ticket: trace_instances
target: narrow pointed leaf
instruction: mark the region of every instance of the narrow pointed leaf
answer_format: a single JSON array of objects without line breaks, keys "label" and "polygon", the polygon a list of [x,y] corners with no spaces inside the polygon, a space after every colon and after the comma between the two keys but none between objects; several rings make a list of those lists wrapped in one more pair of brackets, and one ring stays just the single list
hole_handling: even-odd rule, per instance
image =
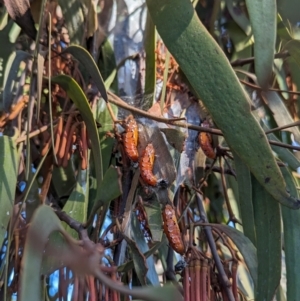
[{"label": "narrow pointed leaf", "polygon": [[272,72],[273,63],[276,38],[277,14],[276,0],[246,0],[246,2],[255,42],[254,45],[255,67],[255,71],[259,84],[263,89],[267,89],[268,87]]},{"label": "narrow pointed leaf", "polygon": [[[284,233],[284,242],[285,258],[286,266],[287,288],[287,300],[300,300],[300,278],[297,276],[299,272],[300,268],[299,254],[300,244],[300,210],[292,210],[283,206],[281,207]],[[297,193],[296,183],[293,177],[286,167],[281,169],[284,176],[289,189],[295,193]]]},{"label": "narrow pointed leaf", "polygon": [[155,68],[156,62],[155,58],[156,40],[156,30],[150,15],[148,11],[147,10],[146,25],[144,41],[144,45],[146,54],[145,83],[145,93],[148,94],[153,94],[153,96],[155,92],[156,80],[156,72],[155,74],[156,66]]},{"label": "narrow pointed leaf", "polygon": [[[299,166],[300,168],[300,162],[296,157],[290,150],[286,148],[273,145],[271,147],[273,151],[277,154],[281,161],[287,164],[292,170],[296,171]],[[274,141],[281,142],[273,133],[271,133],[267,135],[269,139]],[[288,183],[287,182],[287,187],[289,187]]]},{"label": "narrow pointed leaf", "polygon": [[22,260],[23,270],[21,278],[20,300],[25,301],[29,300],[34,301],[41,301],[41,282],[39,272],[41,267],[44,248],[48,239],[48,236],[54,231],[59,231],[63,229],[60,222],[49,206],[41,206],[35,213],[26,237],[26,242]]},{"label": "narrow pointed leaf", "polygon": [[[4,84],[3,97],[3,107],[7,112],[12,104],[12,103],[14,96],[12,90],[14,82],[15,81],[17,77],[17,73],[19,72],[20,63],[27,60],[32,57],[30,54],[20,50],[19,50],[14,53],[11,56],[7,63],[11,63],[12,64],[7,67],[9,67],[5,72]],[[12,62],[9,60],[13,59],[13,61]]]},{"label": "narrow pointed leaf", "polygon": [[[267,92],[262,93],[266,98],[268,102],[268,105],[271,110],[273,114],[273,116],[278,126],[283,126],[294,122],[294,121],[288,110],[280,97],[277,92],[271,91]],[[292,127],[284,130],[293,133],[295,139],[299,144],[300,142],[300,132],[298,127]]]},{"label": "narrow pointed leaf", "polygon": [[12,214],[12,209],[14,204],[16,187],[18,171],[19,168],[18,163],[18,159],[17,148],[15,143],[11,137],[5,136],[0,136],[0,170],[1,168],[0,177],[0,235],[0,246],[2,246],[6,233],[8,224]]},{"label": "narrow pointed leaf", "polygon": [[169,50],[179,64],[193,88],[208,110],[217,126],[221,129],[228,144],[244,162],[260,183],[276,200],[287,206],[294,208],[300,208],[300,201],[297,200],[286,191],[286,185],[275,160],[263,130],[255,119],[250,110],[250,102],[249,98],[239,82],[225,55],[198,18],[189,0],[146,0],[153,21],[157,28],[158,32]]},{"label": "narrow pointed leaf", "polygon": [[264,188],[260,185],[254,177],[252,177],[252,192],[256,234],[256,240],[258,271],[258,277],[256,291],[256,301],[272,301],[280,282],[281,272],[281,216],[279,203],[274,202],[271,195],[266,192]]},{"label": "narrow pointed leaf", "polygon": [[[80,169],[77,176],[77,182],[75,187],[69,198],[66,203],[63,209],[70,217],[81,223],[85,223],[87,218],[88,203],[89,195],[89,178],[88,169],[84,170]],[[70,235],[76,239],[78,239],[78,233],[74,230],[67,226],[66,225],[66,230]]]},{"label": "narrow pointed leaf", "polygon": [[234,1],[232,0],[226,0],[226,5],[229,12],[233,19],[236,23],[244,32],[248,37],[251,33],[251,27],[249,19],[244,11],[239,7],[236,7],[239,5],[234,6]]},{"label": "narrow pointed leaf", "polygon": [[69,33],[71,43],[81,45],[85,38],[84,34],[85,32],[85,20],[83,11],[83,7],[81,1],[73,0],[66,1],[64,0],[58,0],[58,4],[59,4],[62,10],[62,13],[64,17],[64,21],[68,30],[68,35]]},{"label": "narrow pointed leaf", "polygon": [[106,205],[108,206],[111,201],[116,198],[122,194],[122,187],[120,179],[120,173],[118,169],[111,166],[107,170],[105,174],[102,182],[98,183],[97,188],[99,192],[99,195],[95,202],[91,211],[90,218],[95,214],[95,213],[101,206]]},{"label": "narrow pointed leaf", "polygon": [[148,203],[150,204],[145,204],[145,210],[147,214],[148,222],[149,226],[152,236],[152,240],[156,242],[157,241],[161,241],[163,233],[162,229],[163,220],[162,222],[162,217],[161,208],[157,198],[156,197],[156,196],[150,200],[152,201]]},{"label": "narrow pointed leaf", "polygon": [[252,191],[251,178],[251,174],[249,169],[239,157],[234,153],[234,164],[237,177],[240,208],[243,230],[244,234],[251,240],[254,245],[256,245],[256,238],[254,218],[254,213],[252,201]]},{"label": "narrow pointed leaf", "polygon": [[[98,183],[101,183],[103,178],[102,161],[100,143],[97,129],[93,114],[90,107],[86,97],[84,93],[81,88],[74,79],[69,76],[65,75],[59,75],[50,79],[52,82],[58,84],[63,88],[79,110],[84,121],[86,125],[88,133],[92,143],[92,153],[94,160],[96,167],[97,165],[96,172],[96,176]],[[100,192],[99,185],[97,188],[97,197],[99,197]]]},{"label": "narrow pointed leaf", "polygon": [[67,48],[62,52],[65,53],[69,53],[73,55],[75,59],[77,59],[82,65],[90,75],[102,96],[105,101],[107,102],[107,95],[105,85],[101,75],[97,66],[94,60],[87,50],[80,46],[76,45],[72,45]]}]

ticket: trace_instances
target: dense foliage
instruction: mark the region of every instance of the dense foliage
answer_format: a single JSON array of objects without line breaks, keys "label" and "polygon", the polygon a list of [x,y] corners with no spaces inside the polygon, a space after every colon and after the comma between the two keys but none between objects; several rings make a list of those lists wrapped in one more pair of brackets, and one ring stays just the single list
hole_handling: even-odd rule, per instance
[{"label": "dense foliage", "polygon": [[0,2],[0,177],[0,300],[136,300],[178,300],[193,301],[224,300],[291,301],[300,298],[299,260],[297,254],[300,244],[299,225],[300,217],[299,177],[297,173],[300,164],[298,153],[300,149],[299,112],[300,59],[298,33],[298,14],[300,6],[297,1],[253,0],[148,0],[144,1],[78,0],[5,0]]}]

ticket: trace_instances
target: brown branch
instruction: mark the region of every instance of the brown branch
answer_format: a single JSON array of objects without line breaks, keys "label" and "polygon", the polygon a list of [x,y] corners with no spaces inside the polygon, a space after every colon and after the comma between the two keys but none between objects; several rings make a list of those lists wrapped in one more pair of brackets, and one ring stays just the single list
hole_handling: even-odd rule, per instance
[{"label": "brown branch", "polygon": [[221,130],[203,127],[183,122],[178,121],[178,118],[170,119],[169,119],[162,117],[156,116],[147,112],[129,105],[117,96],[111,92],[107,91],[108,97],[108,101],[120,107],[138,115],[154,120],[158,122],[161,122],[184,128],[192,129],[197,131],[206,132],[217,135],[223,135],[221,131]]},{"label": "brown branch", "polygon": [[[181,122],[177,121],[179,119],[168,119],[163,117],[159,117],[151,114],[140,109],[133,107],[129,105],[117,96],[114,94],[108,91],[108,100],[112,103],[123,108],[141,116],[160,122],[161,122],[184,128],[186,128],[201,132],[206,132],[217,135],[223,136],[222,130],[208,128],[195,125],[188,123]],[[290,145],[282,143],[277,142],[272,140],[268,140],[270,144],[275,145],[282,147],[296,150],[300,150],[300,147]],[[267,131],[268,134],[271,131],[273,131],[273,129]],[[294,125],[290,124],[289,127]]]},{"label": "brown branch", "polygon": [[269,142],[271,145],[275,145],[281,147],[290,149],[300,151],[300,147],[299,146],[295,146],[291,145],[276,141],[273,140],[269,140]]},{"label": "brown branch", "polygon": [[265,131],[266,134],[272,133],[272,132],[281,130],[296,126],[299,126],[300,125],[300,121],[298,121],[282,126],[270,129]]},{"label": "brown branch", "polygon": [[[269,91],[273,91],[283,93],[287,93],[296,95],[300,95],[300,91],[280,90],[282,89],[272,88],[268,88]],[[254,84],[240,79],[240,81],[241,83],[250,87],[256,90],[262,91],[263,89],[261,87]]]},{"label": "brown branch", "polygon": [[[239,59],[232,62],[231,61],[231,65],[232,67],[243,66],[247,64],[253,63],[255,58],[253,57],[248,57],[250,58],[243,59]],[[274,59],[279,58],[283,58],[283,59],[288,57],[291,55],[287,52],[289,51],[283,51],[285,52],[277,53],[274,55]]]},{"label": "brown branch", "polygon": [[75,218],[70,217],[66,212],[59,210],[55,210],[55,212],[57,216],[61,221],[65,222],[68,226],[76,231],[80,236],[84,236],[86,235],[82,232],[85,231],[85,230],[82,224],[74,219]]},{"label": "brown branch", "polygon": [[[36,130],[31,132],[30,134],[29,132],[29,138],[32,138],[41,133],[45,132],[50,126],[50,124],[43,126],[40,128]],[[23,135],[18,138],[17,137],[16,143],[19,143],[25,141],[27,139],[27,135],[25,135],[27,134]]]}]

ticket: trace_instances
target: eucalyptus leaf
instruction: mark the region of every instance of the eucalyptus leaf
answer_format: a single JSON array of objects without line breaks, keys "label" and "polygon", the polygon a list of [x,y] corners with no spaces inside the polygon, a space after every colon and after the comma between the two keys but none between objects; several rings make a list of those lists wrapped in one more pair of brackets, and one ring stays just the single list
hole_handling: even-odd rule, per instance
[{"label": "eucalyptus leaf", "polygon": [[244,32],[248,37],[251,33],[251,27],[249,19],[246,14],[241,8],[236,5],[234,5],[234,1],[232,0],[226,0],[226,5],[230,14],[235,22]]},{"label": "eucalyptus leaf", "polygon": [[[300,266],[299,258],[300,238],[299,232],[300,226],[300,211],[298,210],[295,211],[283,206],[281,208],[283,225],[284,233],[284,240],[285,260],[286,266],[287,288],[287,300],[298,300],[300,297],[300,278],[298,277],[298,273]],[[298,193],[295,180],[287,167],[283,167],[282,171],[289,189],[295,193]]]},{"label": "eucalyptus leaf", "polygon": [[156,66],[155,54],[156,44],[156,30],[150,15],[148,11],[147,10],[146,24],[144,40],[144,46],[146,54],[145,83],[145,94],[155,94],[156,80],[156,72],[155,74]]},{"label": "eucalyptus leaf", "polygon": [[68,32],[70,39],[71,43],[81,45],[84,40],[85,36],[84,37],[85,29],[85,17],[83,11],[83,7],[81,1],[75,0],[71,0],[67,1],[63,0],[58,0],[58,4],[59,4],[62,10],[62,14],[64,17],[64,21],[68,30]]},{"label": "eucalyptus leaf", "polygon": [[[286,191],[286,185],[274,158],[264,132],[250,111],[250,100],[238,80],[225,55],[213,38],[212,38],[198,18],[190,1],[186,0],[147,0],[146,2],[153,21],[157,28],[158,32],[169,50],[179,64],[194,89],[207,108],[217,126],[221,129],[228,144],[244,162],[260,183],[276,200],[285,205],[296,209],[300,207],[300,202]],[[276,13],[273,21],[272,17],[274,5],[273,0],[270,9],[266,7],[263,13],[267,12],[268,16],[262,22],[271,26],[269,30],[264,31],[259,27],[263,34],[270,31],[270,39],[269,43],[264,39],[263,44],[268,46],[268,51],[264,54],[267,58],[263,78],[268,80],[272,67],[275,42],[272,25],[276,23]],[[252,1],[260,7],[269,1],[264,1],[260,4],[256,1]],[[260,27],[260,19],[263,15],[257,20]],[[254,56],[259,56],[259,50]],[[272,61],[269,63],[270,55]],[[204,73],[203,70],[210,70]]]},{"label": "eucalyptus leaf", "polygon": [[278,286],[279,286],[281,275],[281,217],[279,203],[274,202],[271,195],[266,192],[264,188],[260,185],[254,177],[252,177],[252,194],[253,202],[256,237],[258,272],[257,286],[255,287],[256,293],[256,301],[272,301],[275,295]]},{"label": "eucalyptus leaf", "polygon": [[120,173],[118,169],[111,166],[110,167],[106,172],[103,179],[100,183],[98,182],[97,188],[99,192],[99,195],[94,204],[90,214],[89,219],[90,220],[99,208],[104,205],[108,206],[111,201],[116,198],[122,194],[122,186],[120,180]]},{"label": "eucalyptus leaf", "polygon": [[17,149],[15,142],[11,137],[5,136],[0,136],[0,163],[2,172],[0,174],[0,232],[0,246],[2,246],[6,235],[7,229],[8,224],[11,218],[14,203],[17,180],[19,165],[19,159]]},{"label": "eucalyptus leaf", "polygon": [[252,201],[252,193],[251,174],[249,169],[235,153],[233,153],[234,157],[234,164],[237,177],[238,188],[240,208],[240,212],[242,221],[243,231],[245,235],[249,238],[254,245],[256,245],[256,235],[255,231],[254,212]]},{"label": "eucalyptus leaf", "polygon": [[17,74],[19,71],[21,61],[25,61],[32,57],[29,53],[19,50],[11,54],[10,58],[8,58],[6,62],[7,64],[7,68],[5,71],[4,83],[3,98],[3,107],[5,111],[9,111],[9,109],[12,104],[14,95],[12,91],[13,85],[16,80],[17,82]]},{"label": "eucalyptus leaf", "polygon": [[25,248],[22,260],[23,270],[21,278],[20,300],[25,301],[29,300],[34,301],[41,301],[41,282],[39,273],[42,263],[43,252],[49,236],[54,231],[59,231],[63,229],[58,219],[51,208],[47,206],[41,206],[36,211],[32,219],[31,225],[27,233]]},{"label": "eucalyptus leaf", "polygon": [[62,52],[65,53],[69,53],[73,55],[75,59],[77,59],[82,65],[85,69],[90,75],[94,81],[94,82],[105,101],[107,102],[107,95],[105,85],[99,70],[94,60],[87,50],[80,46],[76,45],[73,45],[68,47]]},{"label": "eucalyptus leaf", "polygon": [[255,42],[254,45],[255,67],[255,71],[259,84],[263,89],[267,89],[271,78],[272,72],[276,38],[277,12],[276,1],[272,0],[246,0],[246,2]]},{"label": "eucalyptus leaf", "polygon": [[[77,221],[81,223],[85,223],[87,218],[88,203],[89,195],[89,181],[88,170],[84,170],[80,169],[77,176],[77,182],[75,187],[64,206],[64,211],[72,218]],[[66,225],[66,230],[70,235],[76,239],[78,239],[78,233]]]},{"label": "eucalyptus leaf", "polygon": [[[267,92],[264,92],[263,96],[264,95],[268,102],[268,105],[272,112],[273,112],[273,116],[276,122],[279,127],[282,126],[287,125],[294,122],[294,121],[288,110],[280,97],[277,92],[271,91]],[[299,142],[300,144],[300,132],[298,127],[292,127],[284,130],[291,132],[294,136],[295,140]]]},{"label": "eucalyptus leaf", "polygon": [[155,243],[157,241],[161,242],[163,233],[162,228],[163,221],[162,220],[162,214],[160,204],[157,198],[155,197],[150,200],[152,201],[147,204],[145,204],[145,210],[147,214],[148,222],[152,237],[152,239]]},{"label": "eucalyptus leaf", "polygon": [[[103,178],[102,160],[100,144],[98,133],[94,117],[86,97],[84,93],[81,88],[75,80],[69,76],[65,75],[59,75],[51,78],[52,83],[58,84],[63,88],[79,110],[84,121],[86,125],[88,133],[92,143],[92,152],[95,164],[97,166],[96,171],[96,176],[98,183],[101,183]],[[97,198],[99,198],[100,192],[99,186],[98,185],[97,194]]]}]

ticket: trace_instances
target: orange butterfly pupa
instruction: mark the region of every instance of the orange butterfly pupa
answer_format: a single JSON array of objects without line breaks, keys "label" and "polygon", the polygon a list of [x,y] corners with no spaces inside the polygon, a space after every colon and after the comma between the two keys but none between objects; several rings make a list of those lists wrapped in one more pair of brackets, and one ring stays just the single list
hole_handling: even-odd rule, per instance
[{"label": "orange butterfly pupa", "polygon": [[151,186],[156,186],[158,182],[157,178],[156,177],[153,173],[153,168],[155,155],[155,151],[153,146],[150,142],[146,147],[140,159],[139,164],[141,176],[145,183]]},{"label": "orange butterfly pupa", "polygon": [[[210,134],[206,132],[201,132],[198,137],[199,144],[204,153],[207,157],[211,159],[215,159],[216,158],[216,154],[212,145],[212,138]],[[209,123],[206,121],[204,121],[202,125],[204,127],[209,127]]]},{"label": "orange butterfly pupa", "polygon": [[163,210],[162,214],[164,225],[164,232],[166,235],[172,248],[178,253],[182,255],[185,253],[185,247],[182,240],[181,235],[176,216],[175,211],[172,207],[171,205],[166,205],[164,209]]},{"label": "orange butterfly pupa", "polygon": [[138,127],[137,123],[132,115],[130,115],[126,118],[125,123],[125,132],[123,135],[124,146],[126,155],[134,162],[137,162],[139,157],[137,148],[138,140]]}]

